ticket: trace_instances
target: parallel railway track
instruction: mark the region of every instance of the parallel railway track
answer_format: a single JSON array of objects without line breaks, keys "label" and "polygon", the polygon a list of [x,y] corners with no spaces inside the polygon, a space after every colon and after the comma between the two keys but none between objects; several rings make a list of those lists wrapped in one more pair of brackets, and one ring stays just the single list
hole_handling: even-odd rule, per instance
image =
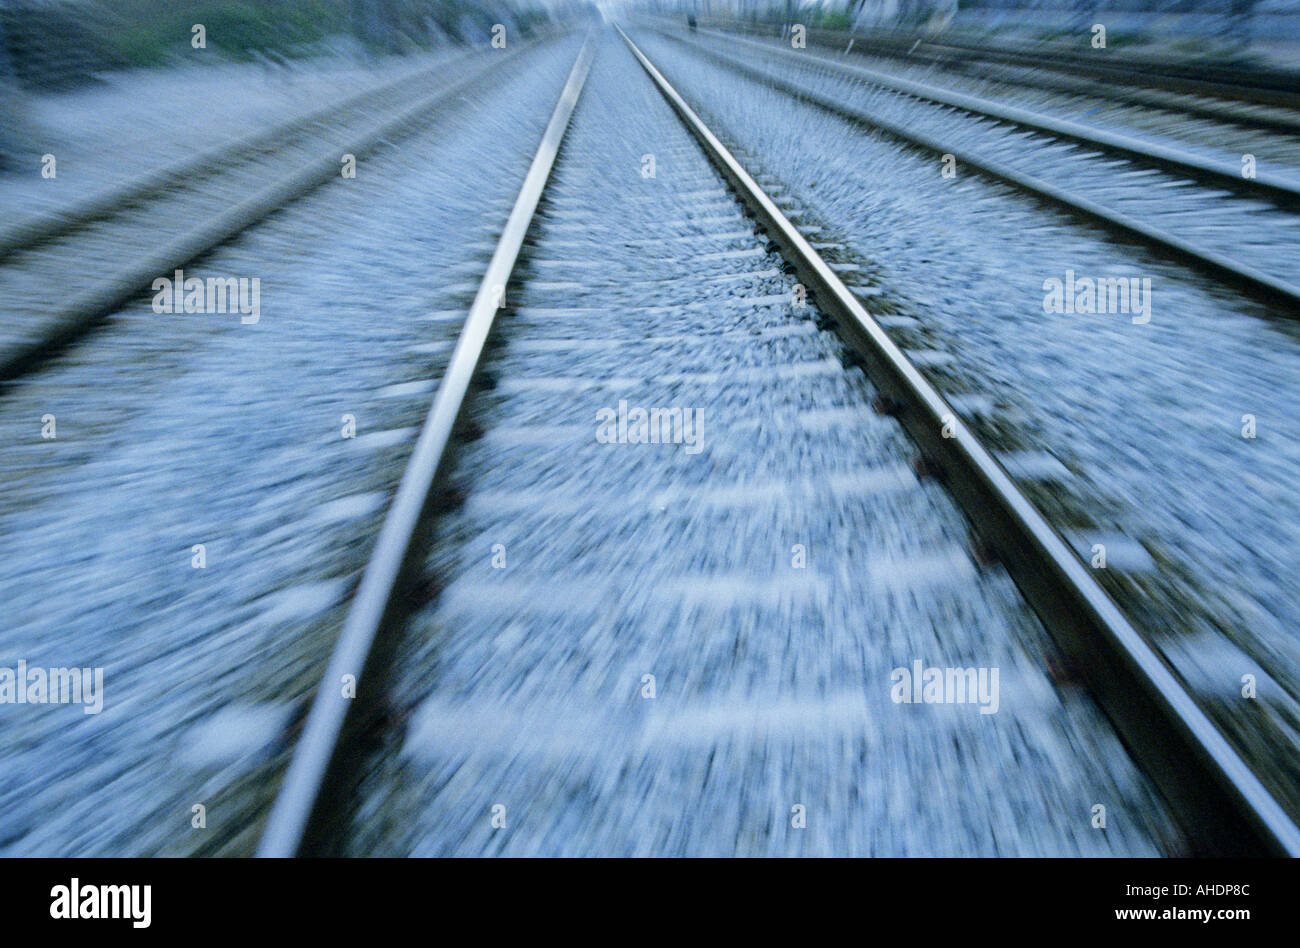
[{"label": "parallel railway track", "polygon": [[[507,61],[525,58],[537,48],[535,42],[504,51],[475,51],[455,55],[434,67],[363,92],[344,101],[148,173],[82,204],[15,222],[0,232],[0,293],[5,297],[5,324],[0,340],[0,385],[26,374],[151,286],[154,279],[168,275],[233,239],[272,213],[340,176],[345,153],[361,160],[378,149],[406,137]],[[77,274],[77,291],[50,305],[50,287],[67,284],[69,274]]]},{"label": "parallel railway track", "polygon": [[[1030,130],[1058,140],[1075,142],[1096,151],[1129,159],[1141,164],[1192,177],[1206,184],[1264,198],[1280,207],[1295,208],[1300,202],[1300,179],[1265,170],[1251,178],[1243,177],[1240,162],[1217,161],[1161,144],[1057,118],[1047,114],[948,89],[929,83],[901,78],[874,69],[819,57],[816,64],[833,74],[874,87],[956,110],[986,120]],[[800,59],[800,51],[710,31],[704,35],[737,43],[748,49],[781,57],[786,63],[807,62],[807,57]]]},{"label": "parallel railway track", "polygon": [[[1029,64],[1017,67],[1008,64],[986,63],[969,59],[882,50],[881,55],[893,62],[926,64],[953,73],[1027,90],[1052,92],[1129,106],[1138,106],[1166,113],[1171,116],[1187,116],[1256,131],[1262,129],[1288,136],[1300,135],[1300,117],[1291,109],[1270,107],[1166,91],[1160,89],[1121,84],[1069,74],[1047,73]],[[837,39],[826,48],[841,51],[847,47]],[[861,51],[866,54],[872,48],[868,47]]]},{"label": "parallel railway track", "polygon": [[974,58],[1016,65],[1030,65],[1070,75],[1084,75],[1100,80],[1166,89],[1202,96],[1249,102],[1289,109],[1300,107],[1300,94],[1297,90],[1295,72],[1262,68],[1221,66],[1210,63],[1166,62],[1128,58],[1103,59],[1083,51],[1070,52],[1058,49],[1046,54],[1040,51],[995,49],[968,43],[934,43],[924,45],[942,58]]},{"label": "parallel railway track", "polygon": [[[714,35],[709,43],[670,30],[664,34],[727,68],[829,112],[863,124],[938,156],[951,155],[961,164],[1156,250],[1268,303],[1278,317],[1293,318],[1300,312],[1300,272],[1295,264],[1300,237],[1292,207],[1297,185],[1285,176],[1265,182],[1273,209],[1246,197],[1228,169],[1175,150],[1076,126],[1053,119],[873,74],[809,54],[728,36],[726,48]],[[889,91],[872,98],[863,96],[864,84],[886,83]],[[1184,176],[1210,181],[1218,190],[1188,189]],[[736,43],[752,54],[743,59],[727,50]],[[1250,263],[1243,259],[1241,242],[1249,242]]]},{"label": "parallel railway track", "polygon": [[[1017,64],[984,61],[977,58],[929,55],[923,46],[912,44],[902,47],[882,46],[840,33],[814,30],[806,38],[821,55],[928,82],[958,81],[978,94],[1035,99],[1050,98],[1066,108],[1047,106],[1046,111],[1071,112],[1067,104],[1078,104],[1082,111],[1138,121],[1138,125],[1175,138],[1216,128],[1224,134],[1214,142],[1226,149],[1249,153],[1293,155],[1300,136],[1300,115],[1297,110],[1180,93],[1161,88],[1110,82],[1074,74],[1062,74],[1036,67],[1034,63]],[[707,28],[730,36],[789,41],[779,30],[753,28],[720,20]],[[646,18],[644,22],[663,29],[680,29],[681,23],[663,18]]]},{"label": "parallel railway track", "polygon": [[[823,30],[809,30],[808,39],[841,50],[850,42],[871,52],[900,58],[921,59],[945,65],[984,63],[1025,68],[1070,77],[1087,77],[1097,83],[1123,88],[1125,95],[1132,89],[1148,89],[1179,93],[1204,99],[1251,103],[1286,110],[1300,109],[1300,93],[1294,71],[1210,63],[1145,60],[1110,51],[1069,49],[1059,44],[1030,49],[1001,46],[997,48],[977,43],[892,34],[886,29],[857,34]],[[719,20],[717,26],[765,35],[782,34],[781,28],[734,24]],[[1086,43],[1091,34],[1081,30],[1080,41]]]},{"label": "parallel railway track", "polygon": [[[683,219],[654,219],[658,201],[630,198],[626,210],[644,214],[623,222],[585,194],[587,176],[639,183],[638,168],[596,161],[590,146],[559,158],[578,166],[552,183],[553,169],[596,49],[591,39],[576,63],[474,302],[343,628],[261,840],[262,856],[346,851],[359,824],[386,823],[412,852],[511,852],[511,838],[491,833],[482,783],[516,790],[510,805],[534,814],[515,846],[525,853],[582,851],[596,825],[613,851],[707,852],[689,826],[722,820],[733,852],[781,852],[777,836],[714,811],[675,814],[632,841],[638,817],[610,797],[615,783],[663,787],[681,805],[717,803],[692,775],[701,758],[679,748],[714,734],[709,760],[735,746],[746,776],[774,744],[789,722],[719,723],[720,708],[737,706],[724,684],[691,675],[672,684],[706,702],[702,717],[643,719],[589,705],[614,686],[596,656],[625,650],[617,676],[699,649],[691,668],[740,657],[732,686],[809,676],[825,690],[816,658],[781,671],[745,662],[786,641],[768,610],[811,596],[814,616],[829,601],[859,620],[921,602],[908,584],[970,569],[943,545],[942,513],[923,515],[896,464],[861,469],[865,441],[897,458],[896,420],[969,519],[986,556],[996,558],[1095,696],[1196,852],[1300,854],[1300,832],[1075,555],[838,276],[626,35],[632,54],[681,122],[676,138],[654,146],[698,208]],[[894,553],[849,574],[728,582],[722,536],[697,537],[700,509],[764,504],[763,497],[812,497],[803,526],[900,490],[907,514],[875,522]],[[554,425],[545,394],[576,391],[664,407],[687,393],[753,439],[691,467],[687,451],[666,462],[602,445],[601,461],[587,455],[600,442],[589,412]],[[376,818],[370,755],[396,721],[407,721],[408,744],[427,753],[424,786],[378,792],[381,803],[416,795],[415,811]],[[676,534],[701,572],[675,576],[656,573],[616,540],[640,529]],[[498,584],[471,545],[509,534],[513,516],[525,521],[499,553],[528,563],[532,571]],[[865,852],[889,848],[866,822],[831,830],[826,849]],[[833,610],[819,647],[857,651],[868,632]],[[842,792],[852,767],[827,775],[829,748],[817,745],[804,778]],[[692,365],[692,351],[723,344],[745,368],[713,373]],[[618,502],[631,521],[593,522],[566,544],[546,532],[573,518],[584,524]],[[977,577],[955,610],[990,608],[994,579]],[[641,503],[685,519],[681,533],[645,523]],[[649,590],[627,589],[608,565],[621,556]],[[770,619],[717,638],[710,622],[730,628],[739,612]],[[872,383],[858,382],[835,346],[857,355]],[[583,353],[580,375],[557,375],[554,360]],[[808,292],[808,312],[796,312],[790,272]],[[649,287],[656,305],[636,307],[623,294]],[[604,603],[620,617],[616,628],[596,628]],[[721,178],[701,173],[695,147],[701,148]],[[575,653],[558,651],[557,629],[576,639]],[[848,446],[838,471],[825,458],[840,443]],[[812,471],[790,480],[790,454]],[[765,553],[748,543],[747,576]],[[436,688],[415,715],[411,693]],[[788,809],[798,796],[759,790]],[[814,397],[824,383],[834,395],[830,408]],[[545,480],[544,498],[518,493]],[[872,395],[887,419],[868,420]],[[880,632],[907,641],[907,631],[886,625]],[[890,545],[890,529],[915,535]],[[601,56],[627,55],[610,43]]]},{"label": "parallel railway track", "polygon": [[[252,851],[236,818],[214,833],[176,836],[167,817],[178,794],[194,793],[224,814],[257,813],[270,795],[257,754],[234,766],[205,756],[206,734],[242,712],[271,723],[260,748],[277,753],[294,722],[365,560],[427,404],[439,376],[552,104],[581,41],[581,35],[558,40],[490,75],[395,147],[377,151],[356,176],[307,195],[185,271],[261,276],[263,315],[257,326],[242,326],[238,317],[154,313],[147,292],[114,313],[104,327],[6,388],[0,403],[4,504],[0,512],[0,598],[6,602],[0,650],[33,658],[72,640],[84,664],[106,665],[114,699],[92,737],[20,715],[5,726],[0,851],[25,855],[217,855]],[[32,438],[28,419],[57,415],[57,439]],[[42,755],[59,759],[66,779],[50,783],[37,760]],[[106,539],[90,556],[66,556],[87,535]],[[194,542],[209,551],[206,571],[189,563]],[[42,604],[53,590],[66,590],[67,611]],[[155,698],[126,712],[145,681]],[[90,761],[132,776],[125,787]]]}]

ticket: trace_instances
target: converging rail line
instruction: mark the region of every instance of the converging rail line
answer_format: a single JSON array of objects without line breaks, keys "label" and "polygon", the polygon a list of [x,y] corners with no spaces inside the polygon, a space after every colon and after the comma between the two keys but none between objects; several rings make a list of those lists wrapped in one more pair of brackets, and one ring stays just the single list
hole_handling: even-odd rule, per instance
[{"label": "converging rail line", "polygon": [[[1230,286],[1244,290],[1275,308],[1270,311],[1285,319],[1300,315],[1299,233],[1294,215],[1285,209],[1296,195],[1295,183],[1278,177],[1267,182],[1278,209],[1265,209],[1233,192],[1184,189],[1188,182],[1168,173],[1172,167],[1197,179],[1213,177],[1216,186],[1227,187],[1228,171],[1196,157],[1040,117],[1030,118],[1014,110],[894,80],[886,81],[906,111],[884,112],[878,100],[870,110],[859,103],[862,85],[887,79],[810,54],[728,36],[725,41],[764,55],[768,63],[751,56],[743,59],[678,30],[661,30],[662,34],[735,72],[838,116],[860,123],[939,156],[951,155],[963,165],[1155,249]],[[1242,261],[1238,244],[1242,234],[1260,234],[1250,247],[1253,263]],[[1122,150],[1121,174],[1100,156]],[[1069,180],[1069,187],[1045,179],[1041,167],[1051,167],[1055,179]],[[1080,142],[1088,142],[1095,151],[1076,153]],[[966,124],[958,122],[961,112],[976,112]]]},{"label": "converging rail line", "polygon": [[[1106,84],[1127,98],[1133,92],[1159,90],[1200,97],[1205,101],[1225,100],[1293,110],[1300,108],[1295,72],[1240,64],[1224,65],[1203,61],[1193,63],[1141,58],[1094,49],[1071,49],[1062,44],[1023,50],[1003,45],[997,47],[951,39],[938,39],[891,33],[874,27],[868,35],[816,29],[808,30],[808,39],[839,50],[851,43],[864,52],[903,59],[918,59],[946,66],[968,67],[972,64],[995,64],[1004,68],[1010,66],[1073,77],[1088,77],[1097,88]],[[703,25],[764,35],[782,34],[783,29],[704,19]],[[1085,31],[1079,35],[1085,42],[1091,35]]]},{"label": "converging rail line", "polygon": [[[1138,107],[1165,115],[1164,125],[1190,116],[1224,127],[1232,126],[1255,133],[1266,129],[1292,140],[1300,136],[1300,117],[1295,108],[1273,107],[1230,98],[1224,99],[1173,91],[1161,85],[1148,86],[1146,77],[1132,76],[1137,85],[1090,77],[1073,71],[1067,74],[1051,71],[1041,55],[1022,62],[989,60],[971,56],[933,53],[914,41],[902,46],[870,42],[861,37],[832,31],[810,30],[806,41],[845,61],[873,61],[880,67],[924,70],[925,78],[935,80],[942,76],[992,84],[996,86],[1091,100],[1102,108],[1127,110]],[[704,21],[714,30],[733,36],[784,38],[782,31],[723,21]],[[680,28],[679,22],[660,18],[648,18],[644,21],[661,28]]]},{"label": "converging rail line", "polygon": [[[1300,136],[1300,117],[1292,109],[1276,108],[1233,100],[1224,100],[1166,91],[1161,88],[1129,85],[1072,74],[1044,73],[1033,62],[1019,65],[924,54],[922,50],[908,51],[849,46],[850,52],[877,53],[893,62],[927,64],[948,72],[1028,90],[1047,91],[1130,106],[1140,106],[1178,116],[1188,116],[1252,130],[1266,130],[1289,136]],[[846,45],[836,39],[826,48],[843,51]]]},{"label": "converging rail line", "polygon": [[392,617],[394,591],[401,579],[430,498],[430,492],[447,455],[455,426],[493,325],[502,296],[594,56],[594,39],[589,38],[579,53],[475,299],[386,519],[304,730],[304,734],[272,812],[260,849],[262,855],[290,855],[302,846],[310,817],[321,802],[321,788],[340,748],[351,704],[331,683],[353,674],[361,682],[386,619]]},{"label": "converging rail line", "polygon": [[[817,852],[876,852],[887,846],[867,813],[869,786],[932,820],[960,819],[926,798],[927,780],[968,781],[978,795],[999,766],[998,741],[977,743],[992,760],[961,773],[883,769],[877,751],[907,732],[906,718],[884,734],[862,686],[927,622],[977,655],[993,649],[1030,681],[1043,643],[1031,633],[1016,647],[1020,596],[1077,669],[1195,852],[1300,855],[1300,831],[1066,544],[829,265],[628,36],[618,33],[680,125],[658,127],[661,160],[679,170],[673,198],[691,209],[666,213],[659,197],[632,192],[655,174],[616,165],[583,126],[583,145],[567,142],[589,73],[628,58],[619,44],[592,33],[577,58],[472,305],[319,687],[258,848],[264,857],[397,847],[425,853],[782,853],[786,844],[770,822],[808,794],[840,805],[808,844]],[[769,536],[734,514],[794,496],[804,498],[788,527],[860,556],[853,524],[872,541],[862,569],[763,574]],[[654,698],[657,679],[691,701],[666,715],[599,703],[633,669],[643,698]],[[685,569],[645,568],[618,538],[644,530],[682,544]],[[997,570],[977,570],[950,540],[956,501],[988,557],[1003,565],[1019,592],[998,592]],[[720,420],[731,437],[699,462],[703,434]],[[916,585],[941,588],[946,619],[927,612]],[[500,536],[500,573],[483,566],[477,548]],[[735,356],[726,372],[694,354],[719,345]],[[657,421],[653,438],[628,438],[638,412]],[[908,437],[923,458],[920,482],[903,457]],[[825,690],[843,676],[857,691],[828,700]],[[594,116],[621,90],[589,92]],[[379,806],[397,807],[390,820],[359,820]],[[987,846],[980,829],[947,827],[955,834]],[[626,205],[613,210],[599,202],[622,188]],[[594,393],[609,404],[574,416]],[[650,443],[654,455],[607,447]],[[1030,756],[1070,752],[1041,745]],[[780,787],[777,772],[806,788]]]},{"label": "converging rail line", "polygon": [[[1240,164],[1208,159],[1161,144],[1060,119],[1039,112],[944,88],[928,83],[901,78],[859,65],[853,65],[818,55],[815,64],[831,73],[904,95],[1010,125],[1033,130],[1058,139],[1078,142],[1103,152],[1135,160],[1139,163],[1188,175],[1209,184],[1260,196],[1282,207],[1293,208],[1300,204],[1300,181],[1264,170],[1253,177],[1243,177]],[[771,55],[778,55],[787,62],[808,63],[808,57],[801,51],[770,43],[759,42],[710,30],[703,34]]]},{"label": "converging rail line", "polygon": [[[338,177],[345,154],[358,161],[385,145],[404,139],[459,97],[513,60],[523,61],[540,47],[537,41],[504,51],[458,53],[426,70],[362,92],[338,103],[143,175],[79,205],[16,222],[0,233],[0,289],[10,316],[0,337],[0,385],[27,373],[163,278],[239,235],[278,210]],[[48,287],[60,285],[69,271],[85,275],[80,290],[50,307]],[[433,80],[452,79],[429,92]]]}]

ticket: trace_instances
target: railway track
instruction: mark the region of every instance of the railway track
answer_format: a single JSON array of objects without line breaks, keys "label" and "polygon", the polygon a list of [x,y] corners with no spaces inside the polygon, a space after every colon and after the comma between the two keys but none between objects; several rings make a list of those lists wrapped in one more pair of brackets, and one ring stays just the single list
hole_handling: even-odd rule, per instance
[{"label": "railway track", "polygon": [[[1024,90],[1048,92],[1089,99],[1111,108],[1137,106],[1166,113],[1169,118],[1185,120],[1189,116],[1226,126],[1235,126],[1255,132],[1262,129],[1288,136],[1300,135],[1300,118],[1293,110],[1218,99],[1116,83],[1072,75],[1047,73],[1030,65],[1019,66],[1008,63],[993,63],[943,56],[928,56],[919,51],[879,50],[880,58],[896,66],[902,64],[926,65],[931,75],[936,68],[949,75],[959,75]],[[839,38],[822,37],[821,46],[839,52],[847,48]],[[850,53],[857,52],[861,55],[876,51],[869,48],[848,47]]]},{"label": "railway track", "polygon": [[[1254,103],[1257,117],[1266,120],[1267,110],[1293,111],[1300,107],[1294,71],[1199,62],[1142,59],[1098,50],[1071,48],[1062,44],[1044,45],[1031,49],[987,46],[975,43],[895,34],[877,28],[864,35],[815,29],[808,31],[808,40],[842,50],[851,42],[858,48],[889,57],[925,60],[945,66],[967,67],[994,64],[1000,68],[1015,67],[1077,79],[1084,76],[1095,86],[1110,85],[1127,97],[1130,91],[1151,90],[1168,102],[1176,93],[1185,104],[1190,97],[1208,103],[1227,100],[1237,104]],[[783,28],[705,20],[704,25],[762,35],[785,35]],[[1086,43],[1088,33],[1080,33]]]},{"label": "railway track", "polygon": [[928,50],[945,59],[974,57],[994,62],[1043,68],[1070,75],[1084,75],[1098,80],[1173,90],[1199,96],[1249,102],[1293,110],[1300,107],[1300,95],[1296,89],[1296,74],[1292,71],[1245,67],[1223,66],[1205,62],[1196,63],[1133,59],[1100,60],[1086,51],[1056,49],[1046,54],[1042,51],[994,49],[972,43],[925,43]]},{"label": "railway track", "polygon": [[[962,852],[1137,852],[1300,853],[1300,832],[1011,479],[837,275],[629,39],[607,36],[584,45],[481,284],[346,620],[260,842],[262,856],[331,852],[727,854]],[[1011,680],[1001,715],[941,718],[948,752],[913,747],[938,719],[909,717],[886,697],[894,667],[939,658],[1003,669]],[[1052,690],[1045,669],[1059,651],[1084,680],[1147,778],[1132,772],[1091,699]],[[1111,837],[1098,836],[1087,820],[1096,790],[1121,816]],[[643,444],[636,409],[676,423],[675,436]],[[977,538],[982,567],[967,557],[961,505]],[[1084,772],[1084,798],[1064,788]]]},{"label": "railway track", "polygon": [[[1266,170],[1253,177],[1243,177],[1241,163],[1213,159],[1157,142],[1057,118],[1047,114],[924,82],[896,76],[878,70],[819,57],[816,64],[832,74],[892,93],[946,107],[999,125],[1025,129],[1055,140],[1074,142],[1100,153],[1110,154],[1148,166],[1191,177],[1206,184],[1259,197],[1283,208],[1293,209],[1300,201],[1300,179]],[[808,61],[801,52],[784,46],[728,36],[723,33],[711,32],[702,35],[731,41],[753,50],[782,57],[787,63]]]},{"label": "railway track", "polygon": [[[1262,129],[1293,139],[1300,134],[1300,117],[1295,110],[1175,92],[1157,87],[1145,87],[1046,71],[1035,63],[989,62],[977,58],[937,55],[914,43],[903,46],[878,45],[838,32],[814,30],[806,36],[809,43],[838,58],[893,72],[914,72],[919,79],[932,81],[941,76],[947,81],[960,78],[973,85],[997,90],[997,94],[1012,91],[1036,96],[1046,94],[1086,101],[1107,114],[1134,117],[1136,107],[1163,115],[1155,129],[1165,134],[1179,135],[1189,116],[1224,128],[1231,126],[1254,133],[1254,144],[1241,150],[1249,152],[1271,144],[1257,135]],[[732,36],[747,36],[768,40],[785,38],[780,31],[724,22],[709,22],[705,28]],[[680,23],[672,19],[647,17],[642,22],[663,29],[680,29]]]},{"label": "railway track", "polygon": [[1239,173],[1191,154],[950,92],[736,37],[726,37],[727,45],[740,44],[750,55],[743,59],[711,44],[669,30],[663,34],[735,72],[757,79],[793,97],[969,167],[1148,246],[1272,305],[1279,316],[1292,319],[1300,310],[1300,221],[1293,212],[1297,183],[1281,176],[1243,189]]},{"label": "railway track", "polygon": [[[306,195],[185,271],[259,275],[264,317],[248,328],[235,316],[157,315],[146,292],[113,315],[103,330],[7,386],[0,407],[4,504],[0,506],[0,597],[6,604],[0,651],[35,659],[73,648],[84,663],[105,666],[113,699],[93,729],[52,726],[50,717],[17,716],[6,729],[0,808],[0,852],[22,855],[217,855],[252,851],[239,819],[223,820],[214,833],[176,834],[168,815],[188,795],[225,814],[257,813],[269,801],[266,777],[302,702],[329,647],[422,417],[436,383],[545,121],[582,36],[560,39],[484,78],[393,148],[384,148],[360,166],[358,177]],[[212,738],[233,720],[249,754],[233,761]],[[30,420],[57,415],[57,439],[44,440]],[[66,556],[88,535],[107,539],[88,555]],[[57,757],[62,778],[51,782],[40,760]],[[63,590],[70,609],[48,609],[50,591]],[[191,563],[195,543],[208,551],[204,569]]]},{"label": "railway track", "polygon": [[[151,172],[77,206],[18,221],[0,233],[0,292],[6,301],[4,327],[0,339],[0,384],[25,374],[137,296],[149,290],[157,277],[168,277],[280,209],[341,175],[345,154],[358,161],[420,129],[445,107],[507,62],[526,59],[538,46],[533,42],[504,51],[482,50],[460,54],[425,71],[367,90],[338,103]],[[69,274],[76,274],[74,293],[52,297],[51,288],[69,285]]]}]

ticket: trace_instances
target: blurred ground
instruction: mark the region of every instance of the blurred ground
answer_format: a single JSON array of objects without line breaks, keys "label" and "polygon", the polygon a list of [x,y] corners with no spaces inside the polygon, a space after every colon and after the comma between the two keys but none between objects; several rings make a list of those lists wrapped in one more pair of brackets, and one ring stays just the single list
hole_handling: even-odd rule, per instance
[{"label": "blurred ground", "polygon": [[[279,123],[436,64],[454,54],[454,48],[415,56],[388,56],[368,64],[345,58],[319,59],[271,69],[261,64],[228,62],[210,66],[182,66],[108,74],[98,83],[63,91],[22,95],[22,115],[28,131],[9,174],[0,174],[0,204],[7,218],[66,207],[153,169],[241,137],[262,132]],[[43,154],[53,154],[57,160],[57,179],[43,179],[39,173]]]}]

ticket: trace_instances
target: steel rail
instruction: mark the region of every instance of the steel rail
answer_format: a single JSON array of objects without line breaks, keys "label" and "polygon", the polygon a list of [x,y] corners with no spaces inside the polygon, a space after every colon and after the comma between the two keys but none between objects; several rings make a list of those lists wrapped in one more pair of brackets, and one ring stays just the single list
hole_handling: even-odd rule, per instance
[{"label": "steel rail", "polygon": [[[902,50],[885,50],[863,47],[852,52],[867,55],[877,54],[901,61],[919,59],[950,72],[964,73],[970,76],[1029,89],[1100,98],[1131,106],[1136,105],[1181,115],[1190,115],[1224,124],[1232,124],[1255,131],[1265,129],[1295,136],[1300,134],[1300,119],[1266,106],[1250,103],[1231,103],[1216,99],[1194,98],[1185,93],[1169,92],[1134,86],[1107,85],[1100,79],[1056,74],[1011,75],[1004,71],[1007,67],[1016,68],[1016,64],[960,60],[931,55],[917,56]],[[821,48],[843,50],[843,42],[830,43],[826,36],[815,39]]]},{"label": "steel rail", "polygon": [[371,87],[332,105],[287,120],[273,127],[212,147],[178,162],[147,171],[73,206],[25,217],[0,232],[0,262],[13,254],[74,231],[92,222],[115,216],[123,207],[139,203],[150,195],[179,183],[196,174],[202,174],[219,165],[276,145],[304,129],[327,120],[344,111],[357,108],[388,95],[401,88],[430,78],[444,71],[452,73],[471,59],[475,53],[467,51],[444,62],[389,82]]},{"label": "steel rail", "polygon": [[[806,35],[809,42],[842,55],[880,56],[912,64],[927,63],[945,70],[1030,89],[1093,97],[1236,125],[1254,130],[1265,129],[1300,136],[1300,118],[1265,105],[1190,97],[1188,93],[1170,92],[1134,86],[1107,85],[1102,80],[1074,75],[1034,73],[1031,79],[1028,75],[1012,75],[1000,70],[1009,67],[1029,68],[1030,64],[1003,63],[968,58],[956,59],[910,45],[881,46],[870,38],[848,33],[813,29]],[[776,29],[760,30],[749,24],[715,22],[708,27],[729,35],[781,37]],[[680,27],[679,21],[642,15],[636,20],[647,25]]]},{"label": "steel rail", "polygon": [[1288,109],[1300,108],[1300,95],[1296,91],[1294,74],[1255,72],[1256,83],[1237,81],[1251,73],[1230,74],[1203,63],[1154,62],[1105,60],[1101,58],[1060,49],[1043,51],[998,49],[973,44],[935,43],[922,43],[941,55],[970,56],[1005,64],[1029,65],[1074,75],[1087,75],[1102,79],[1116,80],[1132,85],[1153,85],[1185,93],[1261,104]]},{"label": "steel rail", "polygon": [[671,32],[663,32],[666,36],[740,73],[838,116],[860,122],[907,143],[939,155],[956,154],[962,163],[993,179],[1008,184],[1093,221],[1127,238],[1137,240],[1224,283],[1249,292],[1258,299],[1275,308],[1272,313],[1288,318],[1300,318],[1300,286],[1266,273],[1211,249],[1199,246],[1164,230],[991,159],[949,146],[933,137],[806,89],[788,80],[707,47],[698,46]]},{"label": "steel rail", "polygon": [[[649,76],[765,230],[783,250],[822,308],[836,319],[844,339],[864,357],[868,371],[906,429],[943,477],[948,489],[966,511],[975,530],[997,555],[1067,656],[1076,662],[1088,685],[1143,769],[1169,801],[1172,812],[1201,853],[1300,856],[1300,830],[1090,573],[1085,565],[908,359],[829,266],[621,28],[620,33]],[[942,434],[946,422],[953,436]]]},{"label": "steel rail", "polygon": [[502,293],[509,281],[595,54],[595,32],[589,34],[575,61],[481,283],[368,562],[265,827],[257,853],[264,857],[286,857],[310,854],[321,838],[320,819],[329,803],[322,795],[346,751],[346,735],[361,724],[353,700],[343,696],[343,676],[354,676],[359,701],[373,699],[373,693],[362,693],[379,675],[376,665],[376,645],[400,608],[399,591],[436,482],[449,454],[455,426],[495,321]]},{"label": "steel rail", "polygon": [[1055,118],[1041,113],[916,81],[891,76],[867,67],[836,62],[819,55],[803,53],[794,49],[710,30],[708,34],[791,60],[813,60],[813,65],[899,93],[1072,141],[1162,168],[1166,168],[1231,189],[1256,193],[1282,206],[1293,207],[1300,203],[1300,183],[1266,172],[1254,178],[1242,178],[1239,166],[1204,158],[1156,143]]},{"label": "steel rail", "polygon": [[[925,58],[928,62],[948,72],[963,73],[972,77],[1033,90],[1104,99],[1128,106],[1136,105],[1183,116],[1193,116],[1223,124],[1231,124],[1257,132],[1264,129],[1294,136],[1300,135],[1300,119],[1268,106],[1251,103],[1232,103],[1221,100],[1192,97],[1186,93],[1168,92],[1132,86],[1107,85],[1100,79],[1050,74],[1018,75],[1006,72],[1015,64],[993,63],[978,63],[938,58]],[[905,62],[909,57],[902,53],[883,54]],[[819,43],[819,48],[838,48]]]},{"label": "steel rail", "polygon": [[[155,278],[170,273],[227,242],[277,210],[324,185],[339,174],[338,154],[332,153],[297,168],[265,188],[195,228],[140,257],[129,268],[81,292],[53,309],[34,338],[0,348],[0,386],[38,367],[46,357],[90,330],[94,325],[148,289]],[[451,102],[505,62],[537,47],[518,47],[468,73],[458,81],[421,100],[395,117],[361,132],[350,132],[339,146],[362,157],[387,140],[395,140],[427,114]]]},{"label": "steel rail", "polygon": [[[1032,67],[1073,75],[1086,75],[1136,86],[1155,85],[1178,92],[1291,109],[1300,108],[1299,75],[1293,71],[1250,68],[1217,67],[1205,61],[1145,60],[1098,50],[1078,50],[1061,44],[1043,45],[1036,48],[998,48],[957,39],[937,40],[913,34],[893,34],[875,28],[869,33],[808,29],[808,38],[842,46],[849,39],[873,51],[901,53],[912,56],[919,52],[936,59],[977,60]],[[779,35],[781,28],[732,23],[732,27]],[[710,20],[709,25],[727,26],[724,22]]]}]

